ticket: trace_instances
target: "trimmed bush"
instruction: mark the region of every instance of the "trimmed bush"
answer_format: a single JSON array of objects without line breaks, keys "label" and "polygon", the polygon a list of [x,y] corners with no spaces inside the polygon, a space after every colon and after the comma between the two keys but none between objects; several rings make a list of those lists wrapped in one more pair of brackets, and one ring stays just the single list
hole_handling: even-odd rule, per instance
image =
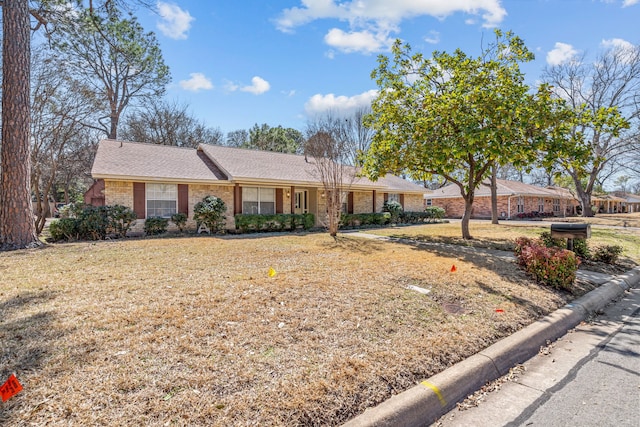
[{"label": "trimmed bush", "polygon": [[572,291],[577,269],[580,262],[574,252],[555,247],[547,247],[541,244],[540,240],[535,240],[524,238],[517,238],[515,253],[519,263],[527,272],[533,276],[536,281],[552,287]]},{"label": "trimmed bush", "polygon": [[185,226],[188,218],[186,214],[182,213],[176,213],[171,216],[171,221],[176,225],[180,232],[183,232]]},{"label": "trimmed bush", "polygon": [[584,259],[590,259],[591,255],[589,247],[587,243],[586,239],[574,239],[573,242],[573,252],[580,257]]},{"label": "trimmed bush", "polygon": [[269,232],[302,229],[307,230],[313,227],[315,223],[315,218],[313,214],[273,214],[269,215],[253,214],[239,214],[234,216],[236,227],[241,233],[252,232]]},{"label": "trimmed bush", "polygon": [[225,202],[220,198],[213,196],[206,196],[202,201],[197,203],[194,207],[194,219],[198,225],[203,224],[209,229],[211,233],[218,233],[224,231],[226,216],[225,217],[226,207]]},{"label": "trimmed bush", "polygon": [[606,245],[602,246],[596,247],[591,258],[595,261],[602,262],[609,264],[615,264],[619,258],[623,251],[622,246],[616,245]]},{"label": "trimmed bush", "polygon": [[553,238],[551,237],[551,233],[549,231],[545,231],[540,234],[540,239],[543,245],[547,247],[556,247],[561,248],[566,247],[566,243],[564,239]]},{"label": "trimmed bush", "polygon": [[441,207],[435,206],[429,206],[425,208],[425,212],[428,216],[428,217],[432,219],[437,220],[443,219],[446,213],[445,209]]},{"label": "trimmed bush", "polygon": [[169,219],[160,217],[150,217],[145,220],[144,231],[146,235],[157,235],[165,233],[167,231]]}]

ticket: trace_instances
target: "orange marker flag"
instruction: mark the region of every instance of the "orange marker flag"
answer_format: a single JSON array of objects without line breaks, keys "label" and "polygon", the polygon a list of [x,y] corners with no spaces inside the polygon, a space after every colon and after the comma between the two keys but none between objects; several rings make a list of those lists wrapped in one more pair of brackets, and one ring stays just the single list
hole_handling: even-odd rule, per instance
[{"label": "orange marker flag", "polygon": [[498,313],[504,313],[504,310],[502,309],[496,309],[495,312]]},{"label": "orange marker flag", "polygon": [[0,395],[4,403],[23,389],[22,386],[14,374],[12,374],[4,384],[0,386]]},{"label": "orange marker flag", "polygon": [[271,266],[268,273],[269,277],[274,277],[277,273]]},{"label": "orange marker flag", "polygon": [[456,264],[452,265],[451,270],[450,270],[452,273],[457,271],[457,269],[455,265]]}]

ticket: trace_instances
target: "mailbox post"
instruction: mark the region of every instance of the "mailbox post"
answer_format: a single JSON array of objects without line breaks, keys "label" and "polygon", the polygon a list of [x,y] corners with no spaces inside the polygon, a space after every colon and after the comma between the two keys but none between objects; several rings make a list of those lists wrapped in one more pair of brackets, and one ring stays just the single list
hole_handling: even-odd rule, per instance
[{"label": "mailbox post", "polygon": [[551,224],[551,238],[567,238],[567,249],[573,251],[573,239],[586,239],[590,238],[591,234],[591,229],[590,224],[574,224],[570,223],[566,224],[565,223],[561,224]]}]

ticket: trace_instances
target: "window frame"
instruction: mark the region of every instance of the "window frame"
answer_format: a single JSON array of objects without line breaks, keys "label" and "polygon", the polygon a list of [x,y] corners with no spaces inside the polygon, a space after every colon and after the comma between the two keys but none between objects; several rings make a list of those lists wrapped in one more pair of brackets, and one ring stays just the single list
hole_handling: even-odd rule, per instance
[{"label": "window frame", "polygon": [[[251,214],[264,215],[275,214],[276,210],[276,189],[272,187],[243,187],[241,205],[242,203],[242,214]],[[256,200],[251,200],[247,198],[248,194],[253,192],[255,189],[256,196]],[[255,204],[255,208],[252,206],[246,206],[247,203]],[[271,209],[266,209],[268,205]],[[252,210],[252,212],[248,212],[248,210]],[[271,212],[263,212],[266,210]],[[271,193],[270,196],[266,194]]]},{"label": "window frame", "polygon": [[[176,184],[151,182],[145,184],[145,210],[146,218],[158,217],[169,218],[174,214],[178,212],[178,185]],[[173,207],[150,207],[150,202],[173,202]],[[166,211],[159,215],[158,216],[159,211]],[[166,191],[169,187],[172,191]],[[152,211],[155,214],[151,214]]]}]

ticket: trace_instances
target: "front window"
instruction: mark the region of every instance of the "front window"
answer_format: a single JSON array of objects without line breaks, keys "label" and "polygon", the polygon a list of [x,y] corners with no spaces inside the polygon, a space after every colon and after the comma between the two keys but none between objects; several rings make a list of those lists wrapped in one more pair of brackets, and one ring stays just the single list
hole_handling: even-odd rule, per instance
[{"label": "front window", "polygon": [[426,206],[432,206],[432,199],[426,199]]},{"label": "front window", "polygon": [[177,212],[177,195],[178,193],[176,184],[165,184],[147,183],[145,187],[146,189],[146,209],[147,217],[161,217],[168,218]]},{"label": "front window", "polygon": [[398,193],[389,193],[388,196],[388,202],[395,202],[400,203],[400,198]]},{"label": "front window", "polygon": [[560,212],[560,199],[553,199],[553,211],[557,213],[558,212]]},{"label": "front window", "polygon": [[544,198],[539,198],[538,203],[538,210],[540,213],[544,212]]},{"label": "front window", "polygon": [[524,213],[524,197],[522,196],[518,196],[517,201],[517,212],[520,213]]},{"label": "front window", "polygon": [[244,187],[242,191],[242,208],[243,214],[275,214],[275,189],[271,188],[248,187]]}]

